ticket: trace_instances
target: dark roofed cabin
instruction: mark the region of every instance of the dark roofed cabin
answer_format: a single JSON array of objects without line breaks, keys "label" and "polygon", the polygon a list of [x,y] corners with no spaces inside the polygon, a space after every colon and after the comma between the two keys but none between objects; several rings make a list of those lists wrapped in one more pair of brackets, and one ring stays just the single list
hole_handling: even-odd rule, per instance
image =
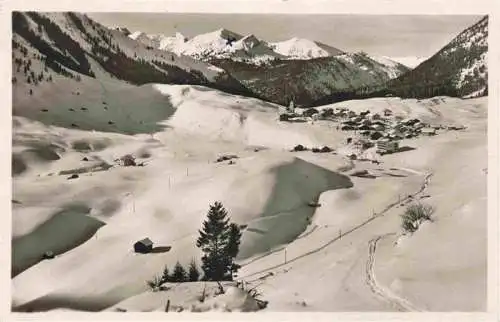
[{"label": "dark roofed cabin", "polygon": [[148,253],[152,251],[153,249],[153,243],[149,238],[145,238],[145,239],[138,241],[134,244],[134,251],[137,253]]}]

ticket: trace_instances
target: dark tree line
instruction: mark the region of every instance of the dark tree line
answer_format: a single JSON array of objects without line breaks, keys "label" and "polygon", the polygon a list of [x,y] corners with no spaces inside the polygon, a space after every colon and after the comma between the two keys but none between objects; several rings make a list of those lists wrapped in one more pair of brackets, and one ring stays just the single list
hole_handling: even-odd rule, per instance
[{"label": "dark tree line", "polygon": [[176,263],[172,272],[171,273],[168,267],[169,266],[165,266],[161,279],[162,282],[170,282],[174,283],[185,282],[195,282],[200,280],[201,275],[198,267],[195,261],[192,260],[187,270],[178,262]]}]

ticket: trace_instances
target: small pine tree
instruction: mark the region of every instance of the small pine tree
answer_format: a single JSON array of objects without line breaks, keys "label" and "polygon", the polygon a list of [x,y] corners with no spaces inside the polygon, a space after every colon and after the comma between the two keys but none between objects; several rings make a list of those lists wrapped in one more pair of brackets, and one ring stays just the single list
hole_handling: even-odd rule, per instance
[{"label": "small pine tree", "polygon": [[166,265],[163,271],[162,278],[161,277],[163,283],[164,282],[170,282],[170,280],[169,269],[167,265]]},{"label": "small pine tree", "polygon": [[187,276],[186,271],[179,262],[177,262],[174,268],[174,270],[171,276],[170,275],[171,282],[184,282],[187,280]]},{"label": "small pine tree", "polygon": [[196,264],[195,260],[193,259],[190,264],[188,274],[188,278],[190,282],[194,282],[199,280],[200,274],[200,273]]}]

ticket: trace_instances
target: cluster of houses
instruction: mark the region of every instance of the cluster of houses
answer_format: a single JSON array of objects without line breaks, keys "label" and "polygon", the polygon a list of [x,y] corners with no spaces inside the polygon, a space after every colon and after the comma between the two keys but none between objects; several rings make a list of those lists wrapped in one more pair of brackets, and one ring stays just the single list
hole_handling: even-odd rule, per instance
[{"label": "cluster of houses", "polygon": [[358,113],[349,110],[345,108],[339,108],[333,113],[333,117],[337,116],[337,120],[342,120],[339,126],[341,131],[352,131],[356,134],[358,134],[363,138],[354,143],[360,145],[362,150],[372,147],[376,142],[377,148],[377,152],[381,154],[397,152],[399,149],[399,140],[415,138],[422,135],[432,136],[437,134],[438,127],[432,127],[416,118],[409,119],[405,120],[399,116],[394,116],[391,110],[385,109],[382,114],[376,113],[372,113],[368,110]]},{"label": "cluster of houses", "polygon": [[391,140],[397,140],[408,139],[424,135],[437,135],[436,128],[432,127],[416,118],[405,120],[399,117],[393,117],[392,113],[389,109],[384,110],[383,116],[377,113],[372,114],[369,110],[358,113],[353,111],[349,111],[344,108],[340,108],[340,112],[336,113],[344,119],[341,123],[340,129],[344,131],[353,131],[363,136],[375,141],[385,138]]},{"label": "cluster of houses", "polygon": [[381,154],[394,152],[399,149],[399,140],[415,138],[423,135],[432,136],[437,134],[437,130],[442,128],[438,126],[432,127],[416,118],[408,119],[404,119],[398,116],[394,115],[390,109],[386,109],[381,113],[373,113],[368,110],[358,113],[343,107],[329,108],[318,110],[314,108],[309,108],[304,110],[300,113],[296,113],[294,104],[292,100],[289,106],[280,110],[280,121],[292,121],[297,118],[317,120],[327,120],[339,123],[336,129],[344,131],[351,131],[357,136],[362,137],[353,143],[351,138],[348,144],[352,143],[359,146],[363,151],[376,145]]}]

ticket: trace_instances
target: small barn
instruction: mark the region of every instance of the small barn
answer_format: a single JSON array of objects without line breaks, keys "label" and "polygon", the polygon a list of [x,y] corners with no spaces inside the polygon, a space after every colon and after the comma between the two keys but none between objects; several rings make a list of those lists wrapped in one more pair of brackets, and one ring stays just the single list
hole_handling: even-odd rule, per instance
[{"label": "small barn", "polygon": [[144,238],[144,239],[137,241],[134,245],[134,251],[137,253],[148,253],[152,251],[153,249],[153,242],[148,238]]},{"label": "small barn", "polygon": [[319,111],[318,110],[313,108],[308,108],[310,109],[305,110],[302,115],[306,117],[312,117],[314,115],[319,113]]}]

